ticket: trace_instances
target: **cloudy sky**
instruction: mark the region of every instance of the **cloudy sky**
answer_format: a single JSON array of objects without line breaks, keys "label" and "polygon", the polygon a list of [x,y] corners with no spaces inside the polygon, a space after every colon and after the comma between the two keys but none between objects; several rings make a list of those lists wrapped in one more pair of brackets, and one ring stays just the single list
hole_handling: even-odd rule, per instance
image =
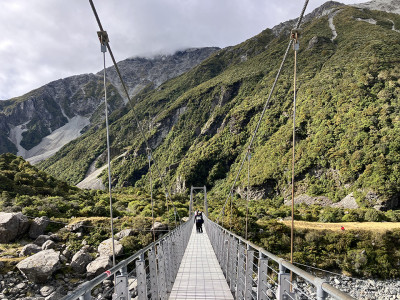
[{"label": "cloudy sky", "polygon": [[[96,7],[104,28],[108,32],[112,49],[117,61],[134,56],[147,56],[172,53],[177,50],[193,47],[215,46],[224,47],[237,44],[281,22],[298,17],[304,2],[299,0],[94,0]],[[96,32],[98,28],[91,10],[88,0],[0,0],[0,99],[4,100],[21,95],[54,80],[77,74],[96,72],[102,69],[102,59]],[[324,0],[310,0],[306,14],[326,1]],[[365,0],[341,0],[345,4],[365,2]]]}]

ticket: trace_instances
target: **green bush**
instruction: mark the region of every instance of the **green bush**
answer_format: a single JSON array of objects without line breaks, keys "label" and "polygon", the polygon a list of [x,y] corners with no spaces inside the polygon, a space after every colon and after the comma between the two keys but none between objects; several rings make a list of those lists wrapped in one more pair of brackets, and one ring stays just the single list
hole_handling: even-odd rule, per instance
[{"label": "green bush", "polygon": [[340,222],[343,216],[343,212],[341,209],[335,208],[327,207],[320,211],[319,221],[324,222]]},{"label": "green bush", "polygon": [[374,209],[367,209],[366,214],[365,212],[364,220],[368,222],[379,222],[383,220],[384,216],[384,214]]}]

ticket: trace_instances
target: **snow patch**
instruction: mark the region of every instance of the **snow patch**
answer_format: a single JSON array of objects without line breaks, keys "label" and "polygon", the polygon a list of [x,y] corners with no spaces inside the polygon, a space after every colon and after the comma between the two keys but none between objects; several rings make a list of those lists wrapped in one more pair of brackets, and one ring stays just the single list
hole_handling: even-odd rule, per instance
[{"label": "snow patch", "polygon": [[[70,119],[68,123],[52,132],[51,134],[43,138],[41,142],[36,146],[29,150],[25,150],[23,157],[31,163],[34,164],[39,162],[53,155],[64,146],[64,145],[77,138],[81,135],[81,130],[85,127],[91,123],[88,118],[80,116],[76,116]],[[21,155],[19,151],[17,155]]]},{"label": "snow patch", "polygon": [[363,21],[371,24],[376,25],[377,21],[371,18],[369,19],[356,18],[357,21]]}]

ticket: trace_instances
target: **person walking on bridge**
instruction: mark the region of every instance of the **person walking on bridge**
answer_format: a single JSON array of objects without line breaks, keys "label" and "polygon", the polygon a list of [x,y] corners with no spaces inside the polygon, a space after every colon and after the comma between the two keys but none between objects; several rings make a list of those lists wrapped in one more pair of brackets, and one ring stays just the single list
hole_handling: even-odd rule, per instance
[{"label": "person walking on bridge", "polygon": [[204,222],[203,216],[202,213],[203,212],[197,211],[196,212],[194,221],[196,225],[196,229],[198,233],[203,233],[202,226],[202,225]]}]

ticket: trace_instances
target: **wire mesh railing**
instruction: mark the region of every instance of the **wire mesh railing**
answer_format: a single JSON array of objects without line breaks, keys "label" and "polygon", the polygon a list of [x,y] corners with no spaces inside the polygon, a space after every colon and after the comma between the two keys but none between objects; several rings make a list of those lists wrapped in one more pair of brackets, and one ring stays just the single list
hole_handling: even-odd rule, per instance
[{"label": "wire mesh railing", "polygon": [[219,262],[231,291],[236,299],[243,299],[247,300],[251,299],[270,300],[274,299],[283,300],[296,300],[315,299],[319,300],[332,299],[349,300],[354,298],[330,285],[322,279],[315,276],[299,268],[287,261],[263,249],[240,237],[205,217],[205,226],[215,253]]},{"label": "wire mesh railing", "polygon": [[[72,300],[77,299],[81,300],[110,299],[126,300],[135,297],[139,300],[156,299],[166,300],[171,290],[192,231],[193,225],[193,220],[191,217],[189,220],[162,237],[158,240],[152,243],[93,279],[83,284],[63,298],[63,300]],[[106,282],[109,286],[101,293],[96,293],[98,286]]]}]

